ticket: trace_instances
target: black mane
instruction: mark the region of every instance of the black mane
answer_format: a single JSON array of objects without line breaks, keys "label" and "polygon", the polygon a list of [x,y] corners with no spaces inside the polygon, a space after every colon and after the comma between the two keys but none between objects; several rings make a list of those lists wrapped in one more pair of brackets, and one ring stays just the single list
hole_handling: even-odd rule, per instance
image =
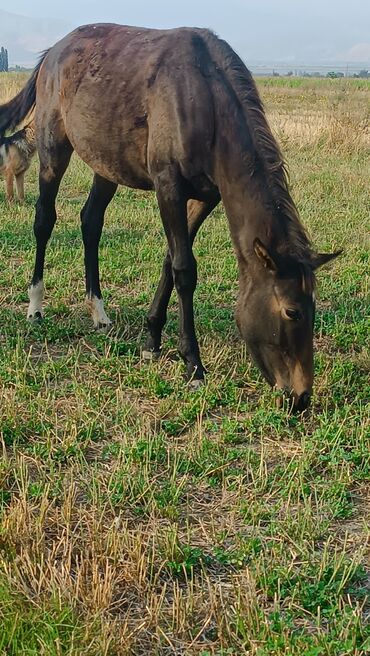
[{"label": "black mane", "polygon": [[287,241],[281,245],[281,254],[295,259],[306,270],[312,270],[310,266],[312,259],[313,253],[310,241],[299,217],[298,211],[289,191],[289,184],[286,165],[283,156],[267,122],[263,104],[254,81],[250,72],[240,58],[227,43],[208,31],[204,31],[203,35],[209,48],[210,53],[215,57],[217,64],[223,68],[240,103],[254,149],[257,166],[257,170],[263,175],[267,183],[266,188],[266,194],[275,216],[281,223],[287,234]]}]

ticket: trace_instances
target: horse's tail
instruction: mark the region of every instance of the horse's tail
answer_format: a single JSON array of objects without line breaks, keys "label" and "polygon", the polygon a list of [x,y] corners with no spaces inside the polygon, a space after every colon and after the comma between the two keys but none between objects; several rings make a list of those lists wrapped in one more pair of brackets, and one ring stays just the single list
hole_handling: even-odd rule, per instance
[{"label": "horse's tail", "polygon": [[16,96],[6,103],[0,106],[0,135],[5,133],[8,130],[13,130],[25,119],[35,106],[36,102],[36,86],[37,80],[41,66],[46,56],[48,51],[45,51],[42,55],[31,76],[24,87]]}]

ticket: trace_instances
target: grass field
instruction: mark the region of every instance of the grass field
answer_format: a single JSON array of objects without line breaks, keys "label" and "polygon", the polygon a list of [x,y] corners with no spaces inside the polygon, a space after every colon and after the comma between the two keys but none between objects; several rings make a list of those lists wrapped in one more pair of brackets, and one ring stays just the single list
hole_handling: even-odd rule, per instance
[{"label": "grass field", "polygon": [[[78,214],[90,188],[91,172],[75,157],[63,182],[58,201],[59,219],[48,251],[46,273],[46,315],[41,326],[26,322],[27,289],[34,258],[32,223],[37,191],[36,161],[26,179],[26,204],[7,206],[0,182],[0,431],[2,446],[0,473],[0,654],[30,656],[154,654],[162,655],[359,656],[370,652],[370,618],[369,259],[369,81],[273,79],[259,82],[270,120],[283,146],[290,169],[293,195],[316,246],[324,251],[344,247],[345,254],[319,275],[316,329],[315,393],[311,415],[304,420],[275,409],[273,395],[251,364],[235,328],[233,313],[237,288],[237,269],[222,207],[205,224],[196,243],[199,279],[196,295],[196,323],[209,384],[198,392],[189,393],[183,381],[183,364],[176,359],[177,317],[175,297],[171,304],[162,360],[147,366],[140,359],[146,313],[158,279],[165,245],[154,195],[121,188],[108,209],[101,247],[101,268],[105,299],[115,327],[109,335],[95,334],[84,307],[83,257]],[[0,75],[0,102],[17,90],[25,77]]]}]

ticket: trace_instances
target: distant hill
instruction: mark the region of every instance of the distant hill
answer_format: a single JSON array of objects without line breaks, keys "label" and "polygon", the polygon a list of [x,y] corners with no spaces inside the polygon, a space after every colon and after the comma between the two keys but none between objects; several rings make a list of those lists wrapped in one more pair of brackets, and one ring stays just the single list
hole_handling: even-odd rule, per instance
[{"label": "distant hill", "polygon": [[12,67],[18,65],[32,68],[37,61],[39,53],[52,45],[71,30],[74,26],[66,21],[55,19],[44,18],[42,19],[16,15],[0,9],[0,46],[7,48],[9,55],[9,66]]}]

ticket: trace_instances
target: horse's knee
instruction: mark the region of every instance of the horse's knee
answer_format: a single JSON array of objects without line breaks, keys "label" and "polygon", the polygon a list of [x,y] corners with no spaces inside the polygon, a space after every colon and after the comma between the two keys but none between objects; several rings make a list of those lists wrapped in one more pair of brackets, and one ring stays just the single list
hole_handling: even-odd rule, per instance
[{"label": "horse's knee", "polygon": [[193,292],[195,289],[197,281],[197,267],[195,258],[192,257],[185,263],[176,262],[176,260],[173,261],[172,267],[174,282],[177,291],[180,295],[187,292]]}]

